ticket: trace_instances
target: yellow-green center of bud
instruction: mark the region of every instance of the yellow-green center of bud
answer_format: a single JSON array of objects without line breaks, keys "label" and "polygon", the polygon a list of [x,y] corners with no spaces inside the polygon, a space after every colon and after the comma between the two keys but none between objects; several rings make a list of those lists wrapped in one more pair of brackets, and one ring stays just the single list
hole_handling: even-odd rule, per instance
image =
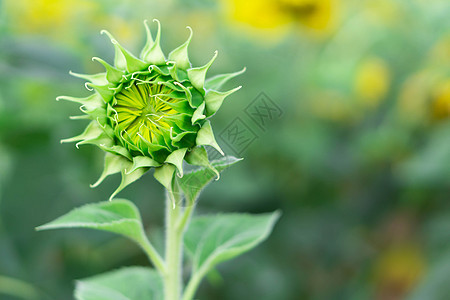
[{"label": "yellow-green center of bud", "polygon": [[128,82],[119,92],[114,95],[112,106],[114,112],[112,116],[115,135],[122,146],[132,153],[137,151],[158,161],[165,159],[169,154],[175,150],[194,146],[195,136],[200,127],[192,124],[191,120],[194,110],[190,105],[184,92],[177,91],[175,86],[163,77],[154,78],[146,77]]},{"label": "yellow-green center of bud", "polygon": [[128,88],[124,88],[121,92],[115,95],[116,103],[113,107],[117,112],[117,126],[122,136],[130,140],[134,145],[139,147],[142,140],[151,143],[157,143],[160,136],[170,131],[171,127],[169,124],[170,117],[178,113],[169,104],[177,100],[167,95],[174,91],[165,86],[151,83],[137,83],[133,84]]}]

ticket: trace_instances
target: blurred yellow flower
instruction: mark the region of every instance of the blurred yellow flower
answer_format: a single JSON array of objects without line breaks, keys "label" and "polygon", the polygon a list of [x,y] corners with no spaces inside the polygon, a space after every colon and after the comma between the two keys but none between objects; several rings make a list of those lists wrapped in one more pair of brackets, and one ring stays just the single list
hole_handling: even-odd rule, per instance
[{"label": "blurred yellow flower", "polygon": [[432,103],[433,112],[433,116],[438,119],[441,119],[450,117],[450,78],[448,78],[441,82],[436,85],[432,92],[433,104]]},{"label": "blurred yellow flower", "polygon": [[409,242],[404,242],[399,244],[394,245],[382,254],[376,263],[375,268],[375,280],[377,295],[374,299],[401,299],[414,287],[425,272],[426,266],[425,257],[419,247]]},{"label": "blurred yellow flower", "polygon": [[427,101],[429,93],[429,85],[435,80],[433,75],[428,72],[422,71],[409,77],[402,86],[399,96],[397,105],[398,112],[401,119],[408,121],[422,121],[428,114],[428,105]]},{"label": "blurred yellow flower", "polygon": [[422,121],[432,119],[442,119],[450,116],[450,79],[437,70],[432,69],[428,69],[413,75],[405,82],[401,90],[398,101],[398,109],[400,117],[404,120],[411,121]]},{"label": "blurred yellow flower", "polygon": [[248,0],[244,1],[240,0],[230,0],[224,2],[230,5],[231,15],[234,20],[251,25],[251,26],[262,29],[275,28],[281,25],[284,25],[289,22],[287,16],[283,14],[278,0]]},{"label": "blurred yellow flower", "polygon": [[363,12],[367,18],[372,20],[376,23],[385,26],[395,26],[404,19],[405,13],[405,4],[408,5],[408,3],[406,2],[387,0],[375,0],[377,1],[369,0],[365,0],[365,4]]},{"label": "blurred yellow flower", "polygon": [[355,106],[352,99],[346,96],[338,91],[328,90],[315,93],[309,101],[310,109],[317,117],[331,121],[344,123],[351,124],[360,120],[362,116],[359,110],[354,108]]},{"label": "blurred yellow flower", "polygon": [[425,60],[423,69],[411,75],[404,83],[399,94],[398,105],[399,114],[402,119],[410,121],[420,121],[433,119],[438,120],[450,117],[450,79],[449,75],[450,57],[448,54],[450,50],[450,35],[445,35],[432,46]]},{"label": "blurred yellow flower", "polygon": [[20,33],[33,34],[38,34],[70,38],[71,32],[74,29],[96,11],[98,5],[95,1],[81,0],[4,0],[4,8],[9,20],[9,24],[12,28],[12,30]]},{"label": "blurred yellow flower", "polygon": [[226,9],[231,20],[246,24],[256,29],[263,30],[265,34],[272,32],[276,34],[283,34],[287,24],[300,24],[303,28],[307,28],[317,32],[325,32],[331,28],[332,20],[336,12],[335,0],[248,0],[244,1],[240,0],[223,0]]},{"label": "blurred yellow flower", "polygon": [[430,53],[429,54],[429,60],[431,65],[438,67],[448,68],[450,65],[450,33],[449,33],[445,35],[439,40],[437,42],[431,49]]},{"label": "blurred yellow flower", "polygon": [[318,30],[325,30],[329,28],[335,7],[334,6],[334,1],[330,0],[279,0],[275,2],[277,2],[280,8],[280,10],[292,19],[290,20],[297,21],[307,27]]},{"label": "blurred yellow flower", "polygon": [[354,82],[354,88],[356,95],[363,105],[368,108],[376,108],[385,97],[389,89],[391,78],[389,68],[386,62],[379,58],[369,58],[362,63],[357,69]]}]

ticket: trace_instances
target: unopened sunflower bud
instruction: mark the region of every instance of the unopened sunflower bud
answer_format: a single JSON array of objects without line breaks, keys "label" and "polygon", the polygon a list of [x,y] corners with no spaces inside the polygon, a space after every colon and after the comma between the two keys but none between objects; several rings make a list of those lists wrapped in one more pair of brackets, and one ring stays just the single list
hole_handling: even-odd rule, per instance
[{"label": "unopened sunflower bud", "polygon": [[147,35],[147,42],[138,58],[121,46],[109,32],[103,31],[110,39],[115,48],[114,66],[99,58],[92,58],[105,67],[105,72],[92,75],[71,73],[72,75],[88,80],[86,87],[95,93],[86,98],[78,98],[63,96],[57,98],[80,103],[84,117],[91,120],[84,132],[80,135],[61,142],[77,142],[77,146],[84,144],[94,144],[106,152],[104,170],[98,181],[91,186],[98,186],[107,176],[121,172],[122,182],[115,192],[111,195],[111,199],[126,186],[138,179],[151,168],[156,168],[154,177],[169,189],[176,169],[179,176],[183,175],[182,163],[187,155],[189,163],[203,166],[210,165],[205,151],[197,151],[198,147],[211,146],[223,154],[214,137],[209,118],[217,112],[225,98],[241,87],[225,92],[217,91],[224,83],[245,71],[220,75],[206,80],[206,74],[218,53],[203,67],[192,67],[188,55],[188,48],[192,35],[191,27],[188,40],[170,53],[167,60],[160,47],[161,28],[159,21],[155,20],[158,25],[158,32],[154,40],[148,25],[144,22]]}]

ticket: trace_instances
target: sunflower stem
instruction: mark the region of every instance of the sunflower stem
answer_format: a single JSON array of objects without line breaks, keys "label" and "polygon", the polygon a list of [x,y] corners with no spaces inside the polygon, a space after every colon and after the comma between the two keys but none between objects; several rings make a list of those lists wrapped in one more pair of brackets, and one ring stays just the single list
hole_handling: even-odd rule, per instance
[{"label": "sunflower stem", "polygon": [[140,241],[139,241],[142,248],[147,255],[150,261],[155,267],[159,272],[162,275],[166,273],[166,266],[164,261],[156,250],[145,235],[143,235],[143,236]]},{"label": "sunflower stem", "polygon": [[192,205],[187,206],[180,217],[180,219],[178,223],[177,222],[177,227],[178,229],[183,231],[184,232],[186,228],[189,223],[192,213],[195,207],[195,204],[190,204]]},{"label": "sunflower stem", "polygon": [[177,226],[180,216],[180,198],[179,193],[170,191],[166,195],[166,253],[165,258],[167,267],[167,271],[164,275],[164,288],[165,300],[179,300],[182,292],[182,261],[183,239],[184,228],[181,228]]},{"label": "sunflower stem", "polygon": [[201,281],[206,274],[207,272],[212,266],[209,263],[204,265],[201,269],[195,272],[193,272],[192,276],[187,284],[186,288],[183,295],[182,300],[191,300],[193,299],[198,288],[201,282]]}]

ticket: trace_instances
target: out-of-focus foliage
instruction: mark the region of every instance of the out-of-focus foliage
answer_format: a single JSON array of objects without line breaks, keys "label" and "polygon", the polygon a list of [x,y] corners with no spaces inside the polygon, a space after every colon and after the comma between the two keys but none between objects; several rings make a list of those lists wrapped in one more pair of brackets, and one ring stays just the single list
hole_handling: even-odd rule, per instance
[{"label": "out-of-focus foliage", "polygon": [[[218,141],[228,153],[246,158],[218,183],[212,183],[201,196],[199,209],[207,212],[224,211],[268,212],[281,207],[283,215],[271,239],[260,248],[238,259],[237,263],[220,266],[223,280],[213,273],[197,295],[202,299],[445,299],[449,291],[448,260],[450,248],[450,7],[446,0],[252,0],[134,1],[104,0],[0,0],[0,226],[0,278],[15,279],[37,291],[40,299],[69,299],[73,288],[73,279],[86,277],[126,265],[145,264],[146,258],[124,239],[91,232],[35,232],[33,228],[81,204],[105,200],[120,178],[108,179],[100,189],[89,189],[103,167],[102,154],[91,147],[76,149],[71,145],[60,145],[59,140],[80,132],[86,124],[68,121],[66,116],[79,114],[75,105],[53,101],[61,93],[82,94],[81,84],[70,78],[67,72],[92,73],[101,71],[98,65],[84,59],[89,56],[112,57],[113,51],[98,32],[107,28],[125,45],[135,50],[140,49],[144,39],[142,20],[157,18],[164,24],[163,49],[172,49],[185,40],[187,24],[194,29],[192,62],[202,66],[217,48],[221,54],[215,63],[217,73],[248,67],[242,81],[245,87],[217,114],[215,131],[224,133]],[[162,189],[147,176],[122,195],[140,207],[151,238],[158,244],[161,229],[163,205]],[[237,153],[227,132],[234,117],[245,123],[252,142]],[[263,91],[284,113],[275,118],[254,100]],[[249,111],[256,106],[265,116],[263,126],[256,125]],[[0,299],[11,299],[6,292],[0,289]],[[33,299],[32,293],[22,299]]]}]

